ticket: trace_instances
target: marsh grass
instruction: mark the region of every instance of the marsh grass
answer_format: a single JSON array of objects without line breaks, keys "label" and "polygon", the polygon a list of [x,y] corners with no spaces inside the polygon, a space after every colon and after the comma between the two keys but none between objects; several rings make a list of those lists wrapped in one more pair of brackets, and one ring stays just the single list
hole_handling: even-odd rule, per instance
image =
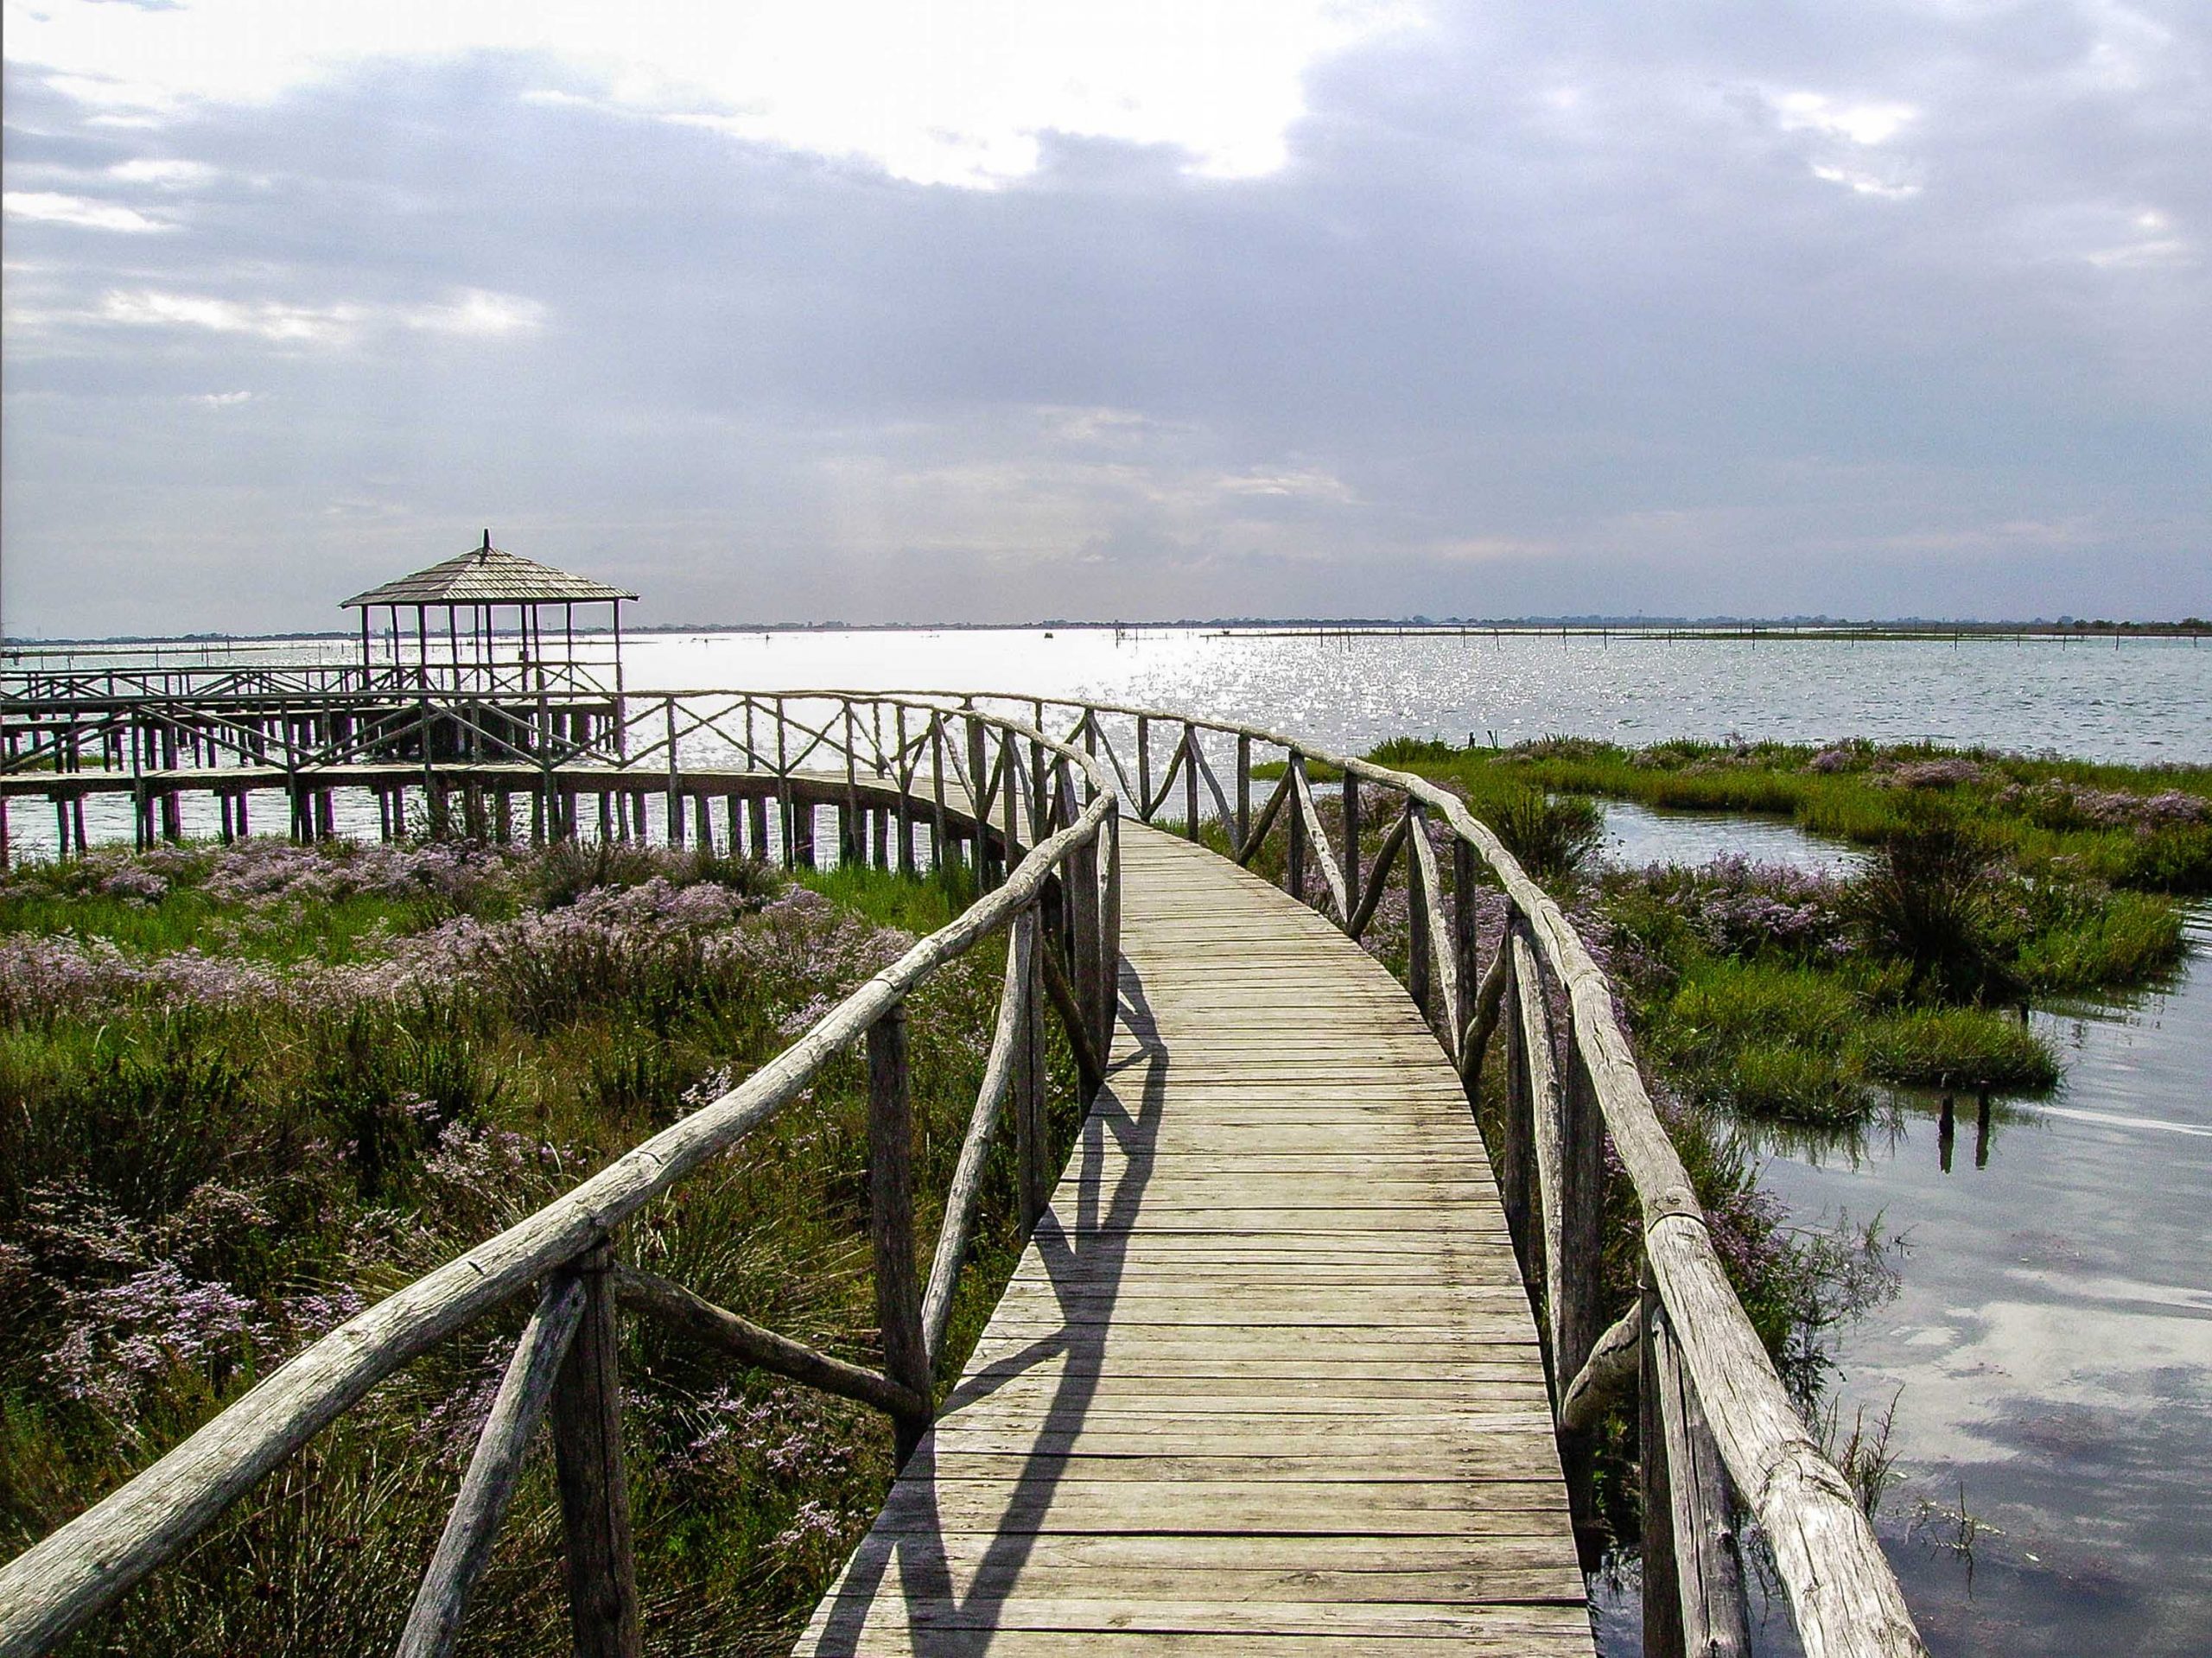
[{"label": "marsh grass", "polygon": [[[145,1464],[324,1329],[551,1198],[645,1135],[742,1080],[842,995],[969,901],[963,883],[845,867],[791,880],[754,863],[626,847],[511,854],[450,843],[392,849],[251,843],[29,867],[0,883],[0,1549],[12,1553]],[[75,1652],[388,1651],[524,1312],[515,1305],[410,1365],[67,1648]],[[639,1319],[624,1321],[625,1437],[649,1621],[664,1651],[780,1653],[880,1500],[888,1477],[889,1434],[874,1414],[714,1360]],[[622,1239],[626,1255],[773,1327],[866,1363],[877,1359],[867,1244],[866,1065],[843,1055],[783,1115],[638,1217]],[[980,1077],[1003,956],[994,941],[937,975],[911,1000],[918,1223],[927,1249]],[[541,1445],[475,1605],[463,1651],[543,1650],[565,1642],[556,1504]],[[996,1153],[944,1363],[955,1374],[1016,1257],[1011,1144]],[[1055,1143],[1070,1144],[1077,1112],[1069,1056],[1053,1041]]]},{"label": "marsh grass", "polygon": [[1549,738],[1502,750],[1416,745],[1399,764],[1427,774],[1464,781],[1479,796],[1487,778],[1510,778],[1546,791],[1632,800],[1656,807],[1787,816],[1808,830],[1873,848],[1910,823],[1927,801],[1939,800],[1986,840],[1990,851],[2027,874],[2092,880],[2140,891],[2187,895],[2212,892],[2212,766],[2136,767],[1916,744],[1879,745],[1857,740],[1820,746],[1777,743],[1673,741],[1633,750],[1587,739]]}]

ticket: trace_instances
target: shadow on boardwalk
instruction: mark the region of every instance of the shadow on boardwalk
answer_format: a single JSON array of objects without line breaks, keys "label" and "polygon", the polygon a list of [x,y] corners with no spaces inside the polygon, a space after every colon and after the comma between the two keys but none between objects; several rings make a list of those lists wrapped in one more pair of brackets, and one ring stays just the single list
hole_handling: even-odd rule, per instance
[{"label": "shadow on boardwalk", "polygon": [[[1012,1594],[1069,1464],[1065,1455],[1038,1450],[1014,1472],[1015,1488],[963,1597],[958,1593],[945,1547],[933,1432],[926,1436],[902,1471],[880,1520],[858,1549],[802,1650],[828,1657],[855,1653],[887,1573],[896,1568],[902,1600],[908,1607],[946,1603],[985,1617]],[[1041,1217],[1032,1241],[1062,1302],[1071,1292],[1084,1298],[1086,1313],[1109,1311],[1122,1272],[1141,1197],[1154,1166],[1149,1147],[1166,1100],[1169,1059],[1138,975],[1125,962],[1120,987],[1120,1026],[1135,1049],[1112,1064],[1080,1130],[1077,1211],[1071,1233],[1054,1206]],[[971,1406],[1042,1365],[1062,1361],[1058,1382],[1041,1419],[1039,1445],[1056,1445],[1081,1431],[1101,1376],[1110,1324],[1100,1318],[1078,1321],[1071,1316],[1059,1331],[967,1375],[943,1406],[947,1413]],[[988,1646],[992,1629],[963,1618],[962,1632],[945,1644],[979,1653]],[[1102,1204],[1109,1136],[1120,1155],[1121,1172]]]}]

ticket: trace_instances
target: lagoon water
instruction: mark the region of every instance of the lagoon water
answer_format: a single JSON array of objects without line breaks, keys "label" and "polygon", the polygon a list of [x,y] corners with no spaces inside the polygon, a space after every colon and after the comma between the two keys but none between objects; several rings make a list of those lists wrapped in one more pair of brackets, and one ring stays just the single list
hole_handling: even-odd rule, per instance
[{"label": "lagoon water", "polygon": [[[1946,1147],[1933,1100],[1904,1097],[1877,1130],[1845,1144],[1766,1147],[1766,1183],[1807,1226],[1848,1214],[1906,1239],[1899,1295],[1837,1337],[1843,1420],[1894,1410],[1898,1477],[1878,1523],[1935,1650],[2056,1658],[2091,1650],[2177,1655],[2212,1651],[2212,923],[2198,921],[2187,967],[2172,985],[2141,998],[2037,1015],[2066,1054],[2068,1081],[2050,1102],[1996,1102],[1986,1136],[1967,1099]],[[2139,763],[2212,762],[2212,651],[2180,641],[1878,643],[1506,637],[1271,637],[1207,630],[1028,630],[647,635],[628,650],[629,684],[645,688],[988,689],[1134,702],[1241,719],[1355,750],[1396,733],[1506,743],[1557,732],[1643,743],[1675,737],[1919,739]],[[1722,851],[1838,866],[1853,855],[1782,824],[1614,808],[1609,826],[1611,856],[1696,861]],[[1636,1651],[1633,1617],[1607,1617],[1607,1653]],[[116,802],[93,834],[128,837],[128,811]],[[38,813],[18,817],[18,850],[37,850]],[[1770,1623],[1761,1647],[1789,1651],[1787,1632]],[[293,651],[344,657],[351,647],[319,642]]]},{"label": "lagoon water", "polygon": [[2134,763],[2212,760],[2212,650],[2186,640],[2092,645],[1996,641],[1850,643],[1819,640],[1671,640],[1651,637],[1341,634],[1287,637],[1221,629],[1078,629],[648,635],[629,654],[629,683],[663,689],[801,687],[988,689],[1093,697],[1205,713],[1299,734],[1320,745],[1363,746],[1395,734],[1509,743],[1559,732],[1636,743],[1730,734],[1802,742],[1849,735],[1982,745]]}]

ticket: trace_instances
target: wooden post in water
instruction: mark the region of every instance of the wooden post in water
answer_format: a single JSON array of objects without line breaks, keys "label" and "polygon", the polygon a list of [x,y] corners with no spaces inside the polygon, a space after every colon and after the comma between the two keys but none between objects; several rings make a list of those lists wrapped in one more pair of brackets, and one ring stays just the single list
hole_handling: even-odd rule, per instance
[{"label": "wooden post in water", "polygon": [[583,1312],[561,1370],[551,1407],[556,1475],[562,1504],[574,1653],[577,1658],[639,1658],[642,1647],[628,1499],[620,1444],[620,1394],[611,1243],[602,1241],[578,1256],[577,1268],[586,1295]]},{"label": "wooden post in water", "polygon": [[[876,1306],[887,1376],[925,1399],[931,1396],[931,1378],[920,1316],[912,1197],[912,1146],[906,1011],[903,1002],[893,1005],[868,1030],[869,1104],[868,1131],[871,1233]],[[926,1415],[894,1417],[896,1464],[903,1467],[928,1426]]]}]

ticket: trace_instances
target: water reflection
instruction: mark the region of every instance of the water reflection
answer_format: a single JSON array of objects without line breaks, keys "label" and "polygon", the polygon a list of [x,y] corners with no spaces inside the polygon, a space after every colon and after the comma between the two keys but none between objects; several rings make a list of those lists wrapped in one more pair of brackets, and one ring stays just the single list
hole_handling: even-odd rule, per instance
[{"label": "water reflection", "polygon": [[1700,864],[1726,854],[1754,863],[1777,864],[1831,875],[1855,873],[1866,854],[1843,842],[1809,833],[1786,819],[1756,819],[1726,814],[1656,809],[1629,802],[1604,802],[1604,855],[1611,861],[1631,868],[1656,863]]},{"label": "water reflection", "polygon": [[2202,1082],[2212,1044],[2212,926],[2191,924],[2192,956],[2174,983],[2149,995],[2034,1016],[2066,1056],[2067,1080],[2051,1102],[1898,1095],[1871,1124],[1838,1139],[1762,1130],[1765,1185],[1802,1217],[1875,1211],[1910,1248],[1898,1299],[1841,1337],[1842,1411],[1897,1404],[1893,1442],[1901,1476],[1879,1522],[1929,1642],[1941,1652],[2066,1655],[2099,1648],[2145,1654],[2202,1653],[2212,1617],[2212,1494],[2202,1472],[2212,1458],[2212,1295],[2204,1218],[2212,1211],[2212,1109]]}]

